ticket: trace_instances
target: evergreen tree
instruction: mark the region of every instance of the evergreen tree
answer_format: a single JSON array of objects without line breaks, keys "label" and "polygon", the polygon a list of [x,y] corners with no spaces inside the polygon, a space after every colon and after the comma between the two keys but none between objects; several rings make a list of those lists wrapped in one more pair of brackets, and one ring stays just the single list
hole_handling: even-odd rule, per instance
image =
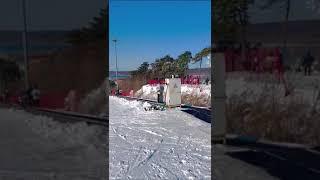
[{"label": "evergreen tree", "polygon": [[0,59],[0,90],[2,90],[6,88],[8,83],[10,82],[14,82],[21,79],[22,75],[21,71],[19,67],[15,62],[4,59]]},{"label": "evergreen tree", "polygon": [[180,77],[182,77],[186,75],[188,68],[188,64],[191,62],[192,58],[192,53],[189,51],[187,51],[178,56],[178,58],[176,62],[177,66],[177,72]]},{"label": "evergreen tree", "polygon": [[80,29],[76,29],[69,33],[67,38],[67,42],[72,44],[73,45],[86,44],[92,42],[101,42],[106,43],[107,35],[107,14],[106,9],[101,9],[99,15],[96,17],[94,17],[87,27],[84,27]]}]

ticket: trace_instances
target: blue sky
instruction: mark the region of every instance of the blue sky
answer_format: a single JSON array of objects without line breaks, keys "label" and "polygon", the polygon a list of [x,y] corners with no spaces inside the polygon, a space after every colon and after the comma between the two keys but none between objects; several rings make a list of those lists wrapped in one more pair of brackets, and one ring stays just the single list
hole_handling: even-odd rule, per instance
[{"label": "blue sky", "polygon": [[[115,53],[113,39],[118,39],[117,47],[118,53],[118,69],[124,71],[136,69],[144,61],[151,63],[156,59],[164,56],[168,54],[175,58],[180,54],[187,50],[191,51],[193,55],[202,49],[210,45],[211,39],[211,12],[209,0],[189,1],[158,1],[154,0],[150,1],[121,1],[111,0],[109,4],[109,40],[109,60],[110,70],[115,70]],[[199,66],[199,64],[191,64],[190,68]],[[206,67],[207,62],[203,62],[203,67]]]}]

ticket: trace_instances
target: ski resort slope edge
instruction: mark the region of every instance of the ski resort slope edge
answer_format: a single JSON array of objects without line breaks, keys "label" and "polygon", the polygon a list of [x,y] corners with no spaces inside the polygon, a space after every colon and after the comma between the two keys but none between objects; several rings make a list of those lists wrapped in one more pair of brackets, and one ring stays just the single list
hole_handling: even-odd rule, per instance
[{"label": "ski resort slope edge", "polygon": [[211,125],[177,109],[171,109],[164,111],[145,111],[143,107],[146,104],[136,101],[132,101],[110,96],[109,99],[109,125],[109,149],[109,161],[110,179],[211,179]]}]

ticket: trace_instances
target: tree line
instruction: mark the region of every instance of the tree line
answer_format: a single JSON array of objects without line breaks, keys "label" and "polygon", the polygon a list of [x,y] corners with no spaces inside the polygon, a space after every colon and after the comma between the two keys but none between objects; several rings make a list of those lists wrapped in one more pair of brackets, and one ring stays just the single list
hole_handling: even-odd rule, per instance
[{"label": "tree line", "polygon": [[179,77],[183,77],[187,75],[187,71],[189,68],[189,63],[195,63],[200,62],[200,69],[201,67],[203,58],[208,56],[211,52],[211,47],[207,47],[198,52],[193,57],[191,51],[186,51],[179,55],[176,59],[170,56],[171,55],[166,55],[163,57],[156,59],[153,63],[149,64],[148,62],[144,62],[139,66],[137,70],[131,72],[132,77],[143,77],[146,79],[161,79],[171,77],[171,75],[178,75]]},{"label": "tree line", "polygon": [[87,44],[93,42],[101,42],[105,43],[104,46],[106,46],[107,34],[107,25],[108,21],[107,16],[107,11],[104,7],[103,9],[101,9],[98,16],[94,17],[88,25],[79,29],[75,29],[68,33],[66,40],[66,42],[76,46],[78,45]]},{"label": "tree line", "polygon": [[21,79],[23,73],[20,69],[16,62],[13,61],[9,59],[0,58],[0,92],[3,92],[7,87],[10,81],[11,82],[16,82]]}]

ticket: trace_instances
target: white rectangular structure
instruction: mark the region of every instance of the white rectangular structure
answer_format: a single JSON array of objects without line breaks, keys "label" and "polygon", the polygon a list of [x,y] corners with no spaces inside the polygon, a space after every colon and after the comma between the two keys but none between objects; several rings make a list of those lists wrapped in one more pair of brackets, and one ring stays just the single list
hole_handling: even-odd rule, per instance
[{"label": "white rectangular structure", "polygon": [[180,106],[181,104],[181,79],[179,78],[171,78],[169,79],[165,79],[166,85],[166,98],[165,96],[166,101],[166,105],[169,106]]}]

